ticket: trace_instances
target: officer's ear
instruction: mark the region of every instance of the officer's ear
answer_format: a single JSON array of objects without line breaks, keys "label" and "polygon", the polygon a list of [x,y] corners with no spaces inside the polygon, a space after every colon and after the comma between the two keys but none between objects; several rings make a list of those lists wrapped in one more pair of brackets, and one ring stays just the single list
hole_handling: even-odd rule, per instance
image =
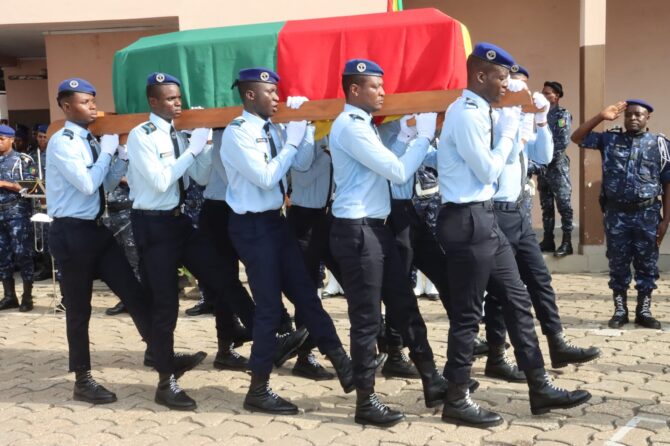
[{"label": "officer's ear", "polygon": [[246,89],[246,90],[244,95],[245,99],[252,102],[255,101],[256,93],[253,89],[250,88]]},{"label": "officer's ear", "polygon": [[482,71],[478,71],[475,76],[477,80],[480,84],[484,84],[486,79],[486,73]]},{"label": "officer's ear", "polygon": [[158,98],[157,98],[153,96],[148,96],[148,102],[150,106],[150,108],[153,108],[157,106],[158,102]]},{"label": "officer's ear", "polygon": [[360,85],[356,83],[352,83],[351,85],[350,83],[349,90],[350,94],[355,97],[359,96],[359,95],[361,91],[361,87]]}]

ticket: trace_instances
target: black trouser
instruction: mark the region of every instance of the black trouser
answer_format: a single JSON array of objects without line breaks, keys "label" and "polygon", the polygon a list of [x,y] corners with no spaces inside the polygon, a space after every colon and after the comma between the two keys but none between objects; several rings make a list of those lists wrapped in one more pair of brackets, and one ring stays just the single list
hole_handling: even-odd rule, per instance
[{"label": "black trouser", "polygon": [[252,329],[254,306],[249,297],[232,291],[234,287],[229,279],[234,275],[228,270],[230,264],[225,263],[210,240],[199,230],[195,230],[189,217],[185,215],[147,215],[144,211],[132,210],[131,221],[140,259],[140,272],[143,284],[150,289],[153,300],[152,338],[157,340],[152,347],[156,358],[156,369],[161,373],[172,373],[174,369],[173,359],[174,353],[174,330],[176,326],[178,310],[177,268],[182,265],[186,267],[200,283],[212,290],[215,296],[215,307],[227,302],[243,322],[248,329]]},{"label": "black trouser", "polygon": [[342,346],[331,318],[325,311],[318,296],[316,286],[307,273],[297,240],[278,211],[269,211],[262,213],[253,213],[239,214],[231,211],[228,228],[231,240],[245,266],[249,284],[257,305],[254,322],[253,337],[249,367],[254,373],[266,374],[271,372],[276,345],[276,333],[280,322],[282,310],[282,291],[294,305],[296,310],[296,317],[302,321],[322,354]]},{"label": "black trouser", "polygon": [[340,267],[342,278],[342,284],[348,304],[348,312],[351,326],[350,333],[351,354],[354,368],[354,378],[357,389],[370,390],[374,388],[376,341],[380,326],[381,308],[380,296],[384,299],[387,320],[400,331],[413,359],[422,360],[433,359],[433,353],[427,339],[426,327],[417,304],[408,275],[402,264],[391,229],[381,220],[352,220],[335,218],[330,232],[330,244],[333,255]]},{"label": "black trouser", "polygon": [[491,202],[484,202],[465,205],[443,205],[438,218],[438,238],[444,249],[447,257],[447,273],[449,282],[450,306],[450,323],[445,376],[454,383],[463,384],[468,382],[472,365],[474,341],[478,331],[478,325],[482,317],[482,306],[483,294],[486,288],[499,297],[503,305],[504,316],[515,351],[515,356],[520,370],[528,370],[544,366],[530,310],[530,298],[520,278],[513,252],[508,241],[497,225]]},{"label": "black trouser", "polygon": [[[494,211],[498,225],[508,240],[514,254],[521,278],[525,284],[544,335],[553,335],[562,331],[562,327],[554,291],[551,285],[551,276],[546,266],[526,208],[515,203],[494,203]],[[501,300],[490,291],[485,300],[485,306],[486,338],[491,345],[502,345],[505,341],[506,330]]]},{"label": "black trouser", "polygon": [[151,338],[151,305],[126,258],[122,248],[117,244],[111,231],[99,221],[70,218],[56,218],[50,226],[49,235],[51,253],[58,263],[62,276],[61,282],[66,308],[66,322],[69,351],[69,370],[74,372],[87,370],[91,368],[88,330],[90,318],[93,280],[100,278],[119,297],[131,316],[142,338],[148,342]]}]

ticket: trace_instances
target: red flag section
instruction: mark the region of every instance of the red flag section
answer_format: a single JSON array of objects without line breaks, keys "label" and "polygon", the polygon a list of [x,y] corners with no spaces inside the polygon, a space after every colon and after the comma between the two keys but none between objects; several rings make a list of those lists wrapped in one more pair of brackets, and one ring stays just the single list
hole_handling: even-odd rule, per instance
[{"label": "red flag section", "polygon": [[384,70],[385,91],[389,93],[465,88],[466,84],[466,56],[462,28],[459,22],[435,9],[420,9],[391,13],[384,13],[310,20],[288,21],[279,33],[277,56],[277,71],[281,77],[279,85],[281,98],[298,95],[306,96],[313,100],[343,97],[341,85],[341,75],[345,62],[352,58],[365,58],[377,62]]}]

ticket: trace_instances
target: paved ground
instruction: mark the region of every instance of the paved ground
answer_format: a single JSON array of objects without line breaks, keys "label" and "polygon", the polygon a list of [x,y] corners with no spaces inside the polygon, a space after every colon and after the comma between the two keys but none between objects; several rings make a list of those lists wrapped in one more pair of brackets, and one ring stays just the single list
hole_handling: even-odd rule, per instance
[{"label": "paved ground", "polygon": [[[353,423],[354,396],[343,394],[336,381],[314,383],[290,375],[291,361],[273,376],[272,388],[302,407],[299,416],[275,417],[251,414],[241,408],[249,377],[242,373],[216,371],[211,365],[216,349],[213,318],[180,317],[175,341],[179,351],[205,350],[210,354],[205,363],[179,381],[199,403],[196,412],[172,412],[152,403],[157,374],[141,366],[143,349],[128,316],[106,317],[103,310],[115,303],[114,297],[102,288],[96,289],[91,330],[92,353],[96,377],[120,397],[117,403],[96,407],[71,400],[73,376],[68,374],[64,316],[45,313],[51,303],[51,287],[45,284],[37,285],[37,307],[32,313],[0,312],[0,444],[5,445],[80,445],[161,444],[192,445],[222,443],[238,446],[260,443],[291,445],[448,445],[452,444],[577,445],[593,444],[670,445],[670,299],[670,275],[663,276],[654,306],[655,315],[665,323],[663,332],[640,329],[610,330],[605,326],[611,310],[605,275],[556,275],[554,280],[567,335],[580,345],[595,344],[603,349],[603,358],[586,365],[553,371],[558,385],[589,389],[594,396],[587,406],[536,417],[530,414],[525,385],[496,382],[483,377],[483,360],[477,361],[473,370],[482,385],[475,395],[476,400],[505,414],[505,425],[486,430],[457,427],[440,422],[440,410],[428,410],[423,406],[420,381],[378,378],[377,389],[391,405],[404,407],[408,420],[390,429],[364,428]],[[433,347],[443,364],[448,326],[441,305],[421,300],[421,310],[428,323]],[[348,342],[345,300],[329,299],[324,302],[344,340]]]}]

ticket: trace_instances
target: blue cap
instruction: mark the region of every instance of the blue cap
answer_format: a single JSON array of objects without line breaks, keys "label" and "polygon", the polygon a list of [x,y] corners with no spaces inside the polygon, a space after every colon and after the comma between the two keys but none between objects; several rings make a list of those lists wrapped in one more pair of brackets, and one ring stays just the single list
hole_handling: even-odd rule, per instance
[{"label": "blue cap", "polygon": [[0,136],[10,137],[14,137],[15,135],[15,130],[11,127],[7,125],[0,125]]},{"label": "blue cap", "polygon": [[524,67],[520,65],[516,64],[510,68],[511,73],[516,74],[521,74],[525,76],[526,78],[530,78],[530,76],[528,70]]},{"label": "blue cap", "polygon": [[48,128],[49,124],[41,124],[37,126],[37,129],[38,133],[45,133],[46,135]]},{"label": "blue cap", "polygon": [[65,92],[76,92],[90,94],[94,96],[96,95],[96,91],[94,86],[89,82],[83,79],[79,78],[70,78],[65,80],[60,83],[58,89],[58,93]]},{"label": "blue cap", "polygon": [[639,99],[627,99],[626,102],[628,106],[633,105],[638,105],[647,109],[649,113],[652,113],[654,110],[652,106],[647,102],[643,100]]},{"label": "blue cap", "polygon": [[344,70],[342,76],[351,75],[358,75],[379,76],[383,76],[384,72],[382,68],[376,63],[370,60],[362,59],[351,59],[345,63]]},{"label": "blue cap", "polygon": [[156,85],[175,84],[181,87],[181,83],[179,79],[169,74],[160,72],[154,72],[148,76],[147,81],[147,86]]},{"label": "blue cap", "polygon": [[238,74],[238,79],[235,80],[231,88],[235,88],[237,86],[242,82],[260,82],[274,84],[278,83],[280,79],[279,75],[273,71],[266,68],[260,67],[254,68],[248,68],[240,70]]},{"label": "blue cap", "polygon": [[488,62],[502,66],[506,68],[511,69],[515,64],[513,57],[505,50],[493,44],[486,42],[478,42],[473,50],[472,55],[478,58]]}]

